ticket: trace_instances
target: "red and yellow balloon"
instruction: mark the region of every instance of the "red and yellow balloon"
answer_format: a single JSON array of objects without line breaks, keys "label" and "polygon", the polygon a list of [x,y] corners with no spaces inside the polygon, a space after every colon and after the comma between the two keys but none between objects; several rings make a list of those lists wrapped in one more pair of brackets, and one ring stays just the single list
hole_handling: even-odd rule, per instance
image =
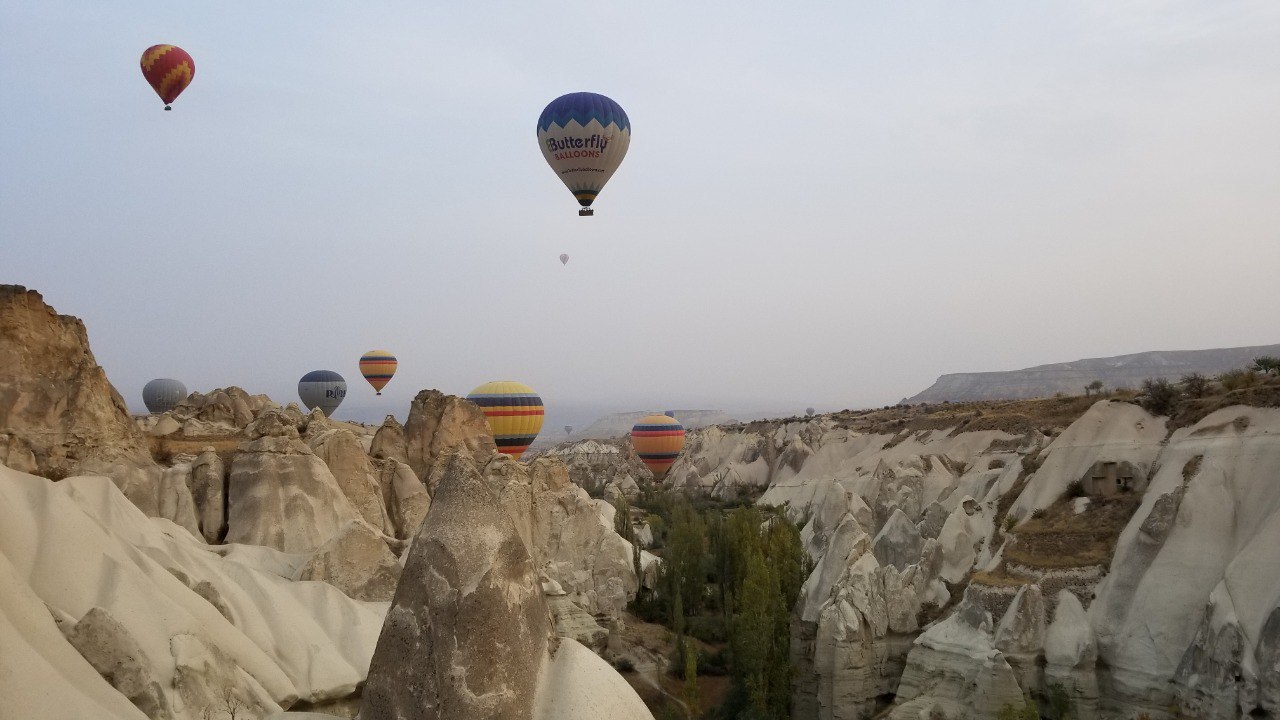
[{"label": "red and yellow balloon", "polygon": [[360,358],[359,365],[360,372],[363,376],[375,390],[377,395],[381,395],[381,391],[392,378],[398,366],[398,361],[392,353],[384,350],[372,350],[367,352]]},{"label": "red and yellow balloon", "polygon": [[651,471],[656,479],[662,479],[675,461],[684,445],[685,431],[681,423],[674,418],[663,414],[653,414],[643,418],[634,425],[631,433],[633,446],[639,457]]},{"label": "red and yellow balloon", "polygon": [[174,45],[162,44],[153,46],[144,51],[141,60],[141,68],[145,78],[165,104],[165,110],[171,110],[171,104],[186,88],[191,82],[194,76],[194,61],[188,53]]}]

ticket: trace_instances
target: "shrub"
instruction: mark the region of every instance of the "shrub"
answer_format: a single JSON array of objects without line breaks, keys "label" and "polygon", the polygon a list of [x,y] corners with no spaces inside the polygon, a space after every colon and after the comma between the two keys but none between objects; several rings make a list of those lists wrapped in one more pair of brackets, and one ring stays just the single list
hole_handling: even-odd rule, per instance
[{"label": "shrub", "polygon": [[724,618],[718,615],[705,616],[688,617],[687,624],[687,634],[704,642],[713,644],[728,642],[728,631]]},{"label": "shrub", "polygon": [[1032,516],[1031,514],[1032,519],[1041,519],[1045,517],[1047,513],[1045,508],[1040,508],[1033,511]]},{"label": "shrub", "polygon": [[1252,387],[1258,384],[1260,378],[1257,372],[1251,369],[1239,369],[1224,373],[1217,378],[1226,391],[1232,391]]},{"label": "shrub", "polygon": [[630,673],[635,672],[636,668],[632,659],[625,657],[615,659],[614,666],[617,671],[621,673]]},{"label": "shrub", "polygon": [[1069,484],[1066,491],[1067,497],[1072,498],[1077,498],[1086,496],[1086,492],[1084,490],[1082,480],[1075,480]]},{"label": "shrub", "polygon": [[1001,458],[994,458],[989,461],[988,465],[988,469],[997,469],[1004,468],[1006,464],[1005,460]]},{"label": "shrub", "polygon": [[1205,376],[1199,373],[1190,373],[1181,378],[1180,383],[1188,396],[1194,398],[1201,398],[1208,392],[1209,380]]},{"label": "shrub", "polygon": [[1280,374],[1280,358],[1272,356],[1262,356],[1255,359],[1253,366],[1249,369],[1265,374]]},{"label": "shrub", "polygon": [[1040,720],[1040,716],[1036,704],[1031,700],[1027,700],[1024,706],[1020,707],[1010,704],[1003,707],[998,711],[997,720]]},{"label": "shrub", "polygon": [[1175,385],[1165,378],[1143,380],[1142,393],[1138,401],[1143,408],[1154,414],[1161,415],[1172,415],[1175,405],[1181,394],[1180,390]]},{"label": "shrub", "polygon": [[1011,532],[1017,524],[1017,518],[1011,515],[1006,515],[1002,522],[1002,528],[1005,533]]}]

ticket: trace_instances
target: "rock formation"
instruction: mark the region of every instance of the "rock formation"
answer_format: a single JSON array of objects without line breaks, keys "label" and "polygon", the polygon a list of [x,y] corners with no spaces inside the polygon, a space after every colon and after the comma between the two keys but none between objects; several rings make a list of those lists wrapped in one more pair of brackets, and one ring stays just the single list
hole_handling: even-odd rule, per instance
[{"label": "rock formation", "polygon": [[413,542],[406,567],[372,661],[361,713],[363,720],[437,720],[463,718],[510,720],[561,720],[581,718],[652,719],[636,695],[607,664],[570,639],[555,639],[551,618],[527,543],[494,488],[493,480],[482,477],[462,448],[441,459],[438,484],[430,511]]},{"label": "rock formation", "polygon": [[[436,390],[422,390],[412,401],[407,422],[404,427],[405,445],[404,461],[431,488],[432,468],[440,457],[456,449],[465,449],[477,465],[482,465],[497,451],[486,418],[478,407],[462,398],[446,395]],[[384,422],[384,430],[392,435],[385,441],[389,447],[383,456],[400,459],[394,449],[394,428],[388,429]]]},{"label": "rock formation", "polygon": [[335,535],[348,523],[361,517],[343,492],[328,466],[300,439],[296,428],[280,411],[268,410],[246,429],[248,439],[240,444],[231,468],[228,486],[228,523],[227,542],[269,546],[288,553],[312,553]]}]

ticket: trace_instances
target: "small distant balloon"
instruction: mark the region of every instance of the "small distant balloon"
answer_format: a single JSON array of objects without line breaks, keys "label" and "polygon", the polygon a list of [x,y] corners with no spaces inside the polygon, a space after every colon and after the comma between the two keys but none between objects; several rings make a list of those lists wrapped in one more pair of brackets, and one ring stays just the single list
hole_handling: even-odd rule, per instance
[{"label": "small distant balloon", "polygon": [[603,95],[587,92],[565,94],[548,104],[538,119],[537,134],[539,145],[548,164],[575,197],[580,205],[579,216],[593,215],[592,203],[619,166],[627,152],[631,135],[631,127],[625,111],[613,100]]},{"label": "small distant balloon", "polygon": [[811,416],[815,415],[815,408],[811,407],[807,407],[809,408],[806,408],[806,415]]},{"label": "small distant balloon", "polygon": [[569,254],[559,254],[559,258],[562,263],[562,265],[566,265],[569,260]]},{"label": "small distant balloon", "polygon": [[671,418],[675,418],[675,411],[673,410],[668,410],[664,412],[664,416]]},{"label": "small distant balloon", "polygon": [[372,350],[365,353],[360,359],[359,368],[362,375],[376,391],[376,395],[381,395],[381,391],[392,378],[396,371],[398,364],[396,357],[388,351],[382,350]]},{"label": "small distant balloon", "polygon": [[159,414],[170,411],[178,404],[187,397],[187,391],[183,383],[174,379],[161,378],[152,380],[145,385],[142,392],[144,403],[151,414]]},{"label": "small distant balloon", "polygon": [[571,434],[573,429],[573,426],[569,425],[565,425],[564,430],[566,434],[567,435]]},{"label": "small distant balloon", "polygon": [[666,415],[655,414],[644,417],[634,425],[631,433],[633,446],[637,454],[651,471],[656,479],[661,479],[675,461],[684,445],[685,431],[681,423]]},{"label": "small distant balloon", "polygon": [[542,399],[529,386],[513,381],[492,381],[476,388],[466,397],[481,408],[485,415],[497,446],[498,451],[519,459],[538,435],[544,421],[544,409]]},{"label": "small distant balloon", "polygon": [[317,370],[308,373],[301,378],[298,384],[298,393],[301,400],[309,411],[319,407],[327,417],[331,417],[345,397],[347,388],[344,378],[336,372],[325,370]]},{"label": "small distant balloon", "polygon": [[165,110],[171,110],[171,105],[193,80],[194,74],[194,62],[190,55],[176,45],[160,44],[146,49],[142,55],[140,65],[145,78],[165,104]]}]

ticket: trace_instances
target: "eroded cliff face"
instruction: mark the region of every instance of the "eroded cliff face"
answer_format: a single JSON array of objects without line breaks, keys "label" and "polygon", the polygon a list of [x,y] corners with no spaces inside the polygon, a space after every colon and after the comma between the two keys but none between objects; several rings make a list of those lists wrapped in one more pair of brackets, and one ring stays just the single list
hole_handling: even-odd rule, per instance
[{"label": "eroded cliff face", "polygon": [[873,423],[837,416],[696,431],[667,482],[719,496],[755,491],[761,503],[787,504],[793,517],[808,519],[801,533],[815,565],[795,610],[796,717],[851,720],[888,710],[893,718],[987,718],[1032,696],[1044,707],[1067,704],[1087,718],[1171,717],[1171,707],[1195,717],[1234,718],[1252,712],[1276,714],[1280,573],[1280,409],[1229,407],[1171,433],[1165,420],[1129,403],[1102,400],[1078,414],[1008,423],[946,407],[929,417]]}]

